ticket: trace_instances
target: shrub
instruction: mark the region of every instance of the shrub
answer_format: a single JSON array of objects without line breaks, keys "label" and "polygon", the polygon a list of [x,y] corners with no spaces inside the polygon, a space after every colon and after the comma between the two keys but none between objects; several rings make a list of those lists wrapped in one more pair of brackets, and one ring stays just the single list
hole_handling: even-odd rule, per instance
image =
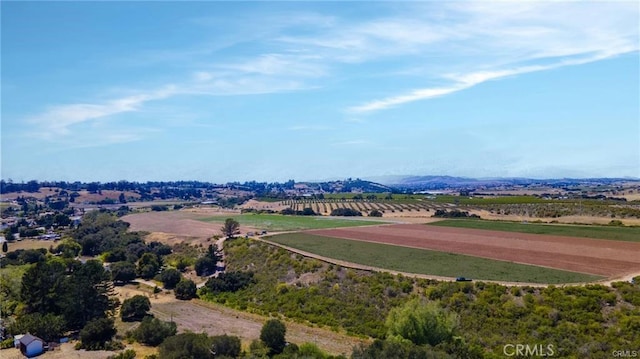
[{"label": "shrub", "polygon": [[382,217],[383,215],[383,213],[376,209],[370,211],[369,216],[372,217]]},{"label": "shrub", "polygon": [[439,210],[436,210],[432,217],[445,218],[479,218],[481,217],[475,214],[469,214],[469,212],[456,210],[446,211],[448,210],[437,209]]},{"label": "shrub", "polygon": [[212,345],[212,349],[215,353],[215,356],[230,357],[234,358],[239,356],[241,352],[241,343],[240,339],[236,336],[230,336],[226,335],[215,336],[211,337]]},{"label": "shrub", "polygon": [[189,300],[196,297],[196,293],[197,289],[195,283],[191,280],[183,279],[175,286],[175,298],[182,300]]},{"label": "shrub", "polygon": [[332,210],[330,214],[332,216],[362,216],[362,213],[356,210],[349,208],[339,208]]},{"label": "shrub", "polygon": [[239,290],[249,285],[253,282],[253,272],[226,272],[224,273],[220,273],[217,278],[211,278],[207,281],[205,285],[208,290],[214,293],[227,292],[234,292]]},{"label": "shrub", "polygon": [[136,275],[136,269],[134,264],[130,262],[124,261],[112,263],[110,267],[112,280],[115,282],[125,283],[135,279]]},{"label": "shrub", "polygon": [[195,271],[198,276],[206,276],[215,273],[217,264],[217,261],[207,256],[197,259],[195,266]]},{"label": "shrub", "polygon": [[177,269],[170,268],[165,270],[161,273],[161,280],[164,284],[164,288],[169,289],[173,289],[180,281],[182,277],[180,273]]},{"label": "shrub", "polygon": [[312,343],[304,343],[299,346],[298,351],[300,357],[307,358],[323,359],[329,356],[321,350],[316,344]]},{"label": "shrub", "polygon": [[157,273],[161,266],[157,256],[153,253],[144,253],[140,259],[138,263],[137,270],[137,274],[144,279],[150,279],[154,277]]},{"label": "shrub", "polygon": [[116,333],[113,320],[108,318],[101,318],[88,322],[80,332],[80,348],[90,350],[100,350],[110,348],[110,342]]},{"label": "shrub", "polygon": [[172,359],[193,358],[204,359],[213,358],[213,354],[211,352],[212,341],[205,333],[199,334],[188,332],[166,338],[163,343],[159,347],[159,353],[158,357],[165,359]]},{"label": "shrub", "polygon": [[436,302],[424,303],[417,298],[408,302],[401,307],[396,307],[390,311],[386,321],[388,329],[388,337],[392,337],[407,339],[417,345],[421,345],[428,344],[434,346],[440,343],[449,341],[453,335],[453,330],[457,327],[458,321],[457,315],[449,313],[440,308]]},{"label": "shrub", "polygon": [[147,345],[154,346],[160,345],[166,338],[175,335],[177,331],[177,327],[175,322],[166,322],[148,316],[143,319],[141,323],[131,334],[134,339],[139,342]]},{"label": "shrub", "polygon": [[271,319],[266,322],[262,328],[260,336],[260,340],[268,347],[271,354],[277,354],[282,353],[286,345],[285,334],[286,336],[286,328],[283,323],[276,319]]},{"label": "shrub", "polygon": [[303,209],[302,214],[302,215],[307,216],[313,216],[318,214],[311,209],[313,208],[307,207]]},{"label": "shrub", "polygon": [[12,348],[14,345],[14,339],[12,338],[8,338],[0,342],[0,349],[5,349]]}]

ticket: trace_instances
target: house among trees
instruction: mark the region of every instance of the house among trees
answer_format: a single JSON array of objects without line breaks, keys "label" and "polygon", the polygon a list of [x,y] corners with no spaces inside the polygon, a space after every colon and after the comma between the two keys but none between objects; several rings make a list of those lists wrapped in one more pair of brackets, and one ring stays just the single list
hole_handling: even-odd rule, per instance
[{"label": "house among trees", "polygon": [[42,354],[44,351],[44,342],[43,340],[28,333],[21,336],[19,335],[14,337],[15,339],[14,343],[17,348],[28,358],[36,356]]}]

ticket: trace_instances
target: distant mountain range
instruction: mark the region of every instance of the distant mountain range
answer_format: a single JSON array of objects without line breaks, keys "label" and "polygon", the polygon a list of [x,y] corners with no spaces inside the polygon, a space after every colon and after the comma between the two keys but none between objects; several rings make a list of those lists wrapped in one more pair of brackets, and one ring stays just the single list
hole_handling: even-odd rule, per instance
[{"label": "distant mountain range", "polygon": [[622,182],[638,182],[640,185],[640,179],[636,178],[578,178],[543,179],[521,178],[475,178],[444,176],[381,176],[379,177],[370,177],[368,180],[396,188],[446,189],[451,189],[471,187],[475,188],[482,187],[521,186],[530,186],[534,185],[560,187],[582,185],[609,185]]}]

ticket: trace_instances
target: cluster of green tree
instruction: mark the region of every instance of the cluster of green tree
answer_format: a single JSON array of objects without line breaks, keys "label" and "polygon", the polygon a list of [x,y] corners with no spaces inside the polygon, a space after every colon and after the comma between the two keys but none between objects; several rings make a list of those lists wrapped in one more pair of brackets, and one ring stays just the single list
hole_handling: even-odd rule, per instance
[{"label": "cluster of green tree", "polygon": [[128,232],[129,224],[125,222],[119,221],[114,216],[107,212],[93,211],[84,215],[82,222],[77,229],[73,230],[70,234],[82,247],[82,254],[89,256],[99,255],[104,252],[114,251],[119,248],[122,249],[122,253],[134,253],[136,256],[140,250],[135,250],[134,245],[144,246],[140,233],[134,232]]},{"label": "cluster of green tree", "polygon": [[481,217],[475,214],[470,214],[470,213],[466,211],[454,210],[449,211],[441,209],[437,209],[433,215],[431,217],[444,218],[479,218]]},{"label": "cluster of green tree", "polygon": [[336,208],[331,211],[330,215],[333,216],[362,216],[362,212],[349,208]]},{"label": "cluster of green tree", "polygon": [[[30,266],[24,273],[21,279],[19,302],[23,305],[18,309],[14,310],[15,319],[8,327],[8,332],[14,335],[29,332],[46,340],[56,341],[68,330],[80,330],[81,340],[84,333],[88,333],[84,345],[93,349],[97,348],[96,343],[92,341],[95,335],[95,327],[107,323],[100,320],[107,320],[117,306],[117,302],[109,297],[113,294],[109,275],[98,260],[90,260],[83,264],[77,260],[51,257],[45,260]],[[112,337],[103,337],[100,342],[105,345]]]},{"label": "cluster of green tree", "polygon": [[[116,300],[111,298],[113,284],[125,283],[137,277],[161,279],[167,289],[175,287],[175,296],[180,299],[190,299],[196,296],[196,286],[193,281],[185,280],[177,269],[167,268],[161,271],[164,257],[172,254],[172,248],[156,242],[145,244],[140,233],[127,233],[128,224],[118,221],[110,214],[96,211],[86,215],[83,224],[57,245],[49,249],[50,254],[45,250],[21,250],[10,252],[2,259],[2,270],[0,296],[2,303],[2,315],[7,321],[10,335],[29,332],[46,340],[55,341],[67,331],[80,331],[81,342],[78,347],[88,349],[119,348],[120,344],[111,340],[115,332],[112,317],[118,304]],[[123,321],[139,320],[148,315],[150,304],[146,297],[137,296],[124,301],[120,311]],[[83,263],[76,259],[83,250],[110,264],[107,271],[100,260],[90,260]],[[198,253],[202,251],[190,246],[180,246],[180,251]],[[218,254],[214,247],[210,247],[205,257]]]},{"label": "cluster of green tree", "polygon": [[376,209],[375,209],[371,211],[370,210],[369,216],[372,217],[382,217],[383,215],[384,214],[380,211]]},{"label": "cluster of green tree", "polygon": [[[59,196],[68,195],[68,191],[75,193],[82,190],[86,190],[91,193],[101,193],[105,190],[118,191],[127,191],[136,192],[141,195],[141,200],[148,200],[174,198],[189,200],[202,198],[204,191],[219,187],[210,183],[194,181],[162,182],[149,182],[143,183],[123,181],[102,183],[98,182],[84,183],[79,182],[51,181],[40,182],[33,180],[26,183],[17,183],[1,180],[0,185],[1,193],[18,192],[36,193],[43,187],[56,187],[62,189]],[[119,199],[120,204],[126,202]]]},{"label": "cluster of green tree", "polygon": [[[6,252],[6,255],[0,259],[0,267],[5,267],[8,265],[18,265],[31,264],[44,261],[46,259],[47,249],[19,249],[14,251]],[[4,242],[3,247],[6,243],[8,242]]]},{"label": "cluster of green tree", "polygon": [[[366,357],[393,357],[386,354],[397,350],[402,353],[425,352],[426,357],[493,357],[501,355],[504,345],[510,343],[545,343],[554,344],[558,357],[607,357],[610,353],[607,348],[622,347],[638,347],[640,340],[637,334],[640,324],[640,285],[623,282],[615,283],[613,288],[597,285],[566,287],[530,288],[508,287],[480,282],[440,282],[346,269],[298,256],[278,248],[246,239],[239,239],[225,244],[227,269],[233,271],[254,270],[254,283],[235,292],[214,293],[204,288],[200,297],[243,310],[269,315],[282,315],[286,317],[328,327],[345,329],[349,333],[381,339],[377,346],[360,348],[360,352],[372,351]],[[306,273],[312,273],[316,281],[310,283],[297,280]],[[441,313],[432,316],[436,321],[419,319],[423,310],[427,313]],[[409,329],[415,334],[397,334]],[[447,330],[439,330],[438,323],[450,323],[439,327]],[[386,323],[380,318],[393,318]],[[429,336],[441,339],[421,339]],[[411,319],[403,322],[402,315]],[[403,354],[395,357],[411,357]],[[401,327],[394,329],[394,323]]]},{"label": "cluster of green tree", "polygon": [[41,186],[39,182],[35,180],[28,181],[27,183],[13,183],[10,179],[9,181],[1,180],[0,183],[0,193],[20,192],[25,191],[23,192],[33,193],[38,192]]},{"label": "cluster of green tree", "polygon": [[36,223],[41,226],[46,228],[63,227],[69,226],[71,223],[71,219],[66,213],[57,212],[53,214],[48,214],[41,216],[36,219]]},{"label": "cluster of green tree", "polygon": [[308,216],[312,216],[319,215],[309,207],[306,207],[302,210],[295,210],[289,207],[284,209],[280,212],[283,215],[297,215]]},{"label": "cluster of green tree", "polygon": [[[54,249],[53,253],[62,253],[64,257],[73,257],[77,255],[76,251],[79,245],[82,255],[95,256],[99,255],[105,262],[110,263],[112,278],[117,284],[122,284],[137,278],[150,279],[156,277],[163,266],[163,257],[172,253],[172,247],[158,242],[145,243],[142,238],[142,233],[136,232],[128,232],[128,223],[120,221],[114,216],[108,213],[95,211],[84,216],[82,224],[70,234],[74,240],[64,242]],[[170,286],[173,280],[169,274],[165,277]]]}]

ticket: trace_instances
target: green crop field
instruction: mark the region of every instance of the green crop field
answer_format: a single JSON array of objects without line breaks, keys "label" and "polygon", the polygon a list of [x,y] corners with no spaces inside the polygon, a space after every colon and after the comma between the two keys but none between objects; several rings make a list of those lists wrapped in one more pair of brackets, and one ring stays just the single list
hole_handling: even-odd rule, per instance
[{"label": "green crop field", "polygon": [[345,219],[332,217],[308,216],[288,216],[272,214],[242,214],[244,215],[226,216],[219,216],[200,219],[202,221],[223,223],[228,218],[232,218],[238,221],[242,225],[270,231],[288,231],[312,229],[320,229],[344,227],[381,224],[386,223],[379,221],[373,221],[358,219]]},{"label": "green crop field", "polygon": [[397,246],[359,241],[342,239],[298,233],[271,236],[266,239],[280,244],[326,257],[386,269],[419,274],[426,274],[451,277],[463,276],[475,279],[538,283],[549,283],[553,284],[581,282],[597,280],[602,277],[579,273],[557,270],[541,267],[487,259],[463,255]]},{"label": "green crop field", "polygon": [[558,235],[588,238],[640,242],[640,227],[625,227],[609,226],[587,225],[566,225],[548,224],[526,223],[501,221],[461,220],[454,219],[452,220],[445,220],[427,224],[432,225],[450,227],[505,231],[536,234]]}]

